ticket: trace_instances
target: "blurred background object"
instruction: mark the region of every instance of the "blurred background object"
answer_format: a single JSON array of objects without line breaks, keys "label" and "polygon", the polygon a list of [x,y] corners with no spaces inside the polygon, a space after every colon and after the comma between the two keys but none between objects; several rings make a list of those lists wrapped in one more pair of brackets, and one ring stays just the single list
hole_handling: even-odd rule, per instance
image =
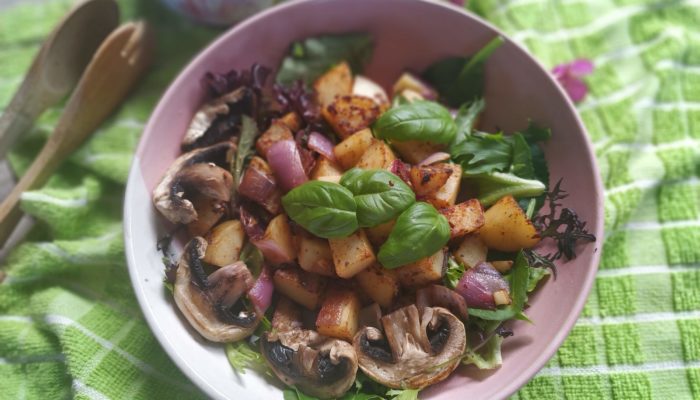
[{"label": "blurred background object", "polygon": [[210,25],[221,26],[231,25],[263,9],[282,1],[280,0],[160,0],[170,8],[185,16],[197,22]]}]

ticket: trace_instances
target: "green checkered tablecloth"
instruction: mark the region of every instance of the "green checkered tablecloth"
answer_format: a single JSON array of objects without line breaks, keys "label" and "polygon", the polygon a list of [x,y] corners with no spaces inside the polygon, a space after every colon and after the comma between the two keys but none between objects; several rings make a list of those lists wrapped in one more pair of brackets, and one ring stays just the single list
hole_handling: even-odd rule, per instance
[{"label": "green checkered tablecloth", "polygon": [[[513,397],[523,399],[700,399],[700,185],[700,1],[582,0],[471,0],[471,8],[526,46],[548,67],[580,57],[592,59],[597,69],[587,79],[591,91],[579,109],[594,143],[606,189],[606,232],[601,269],[582,317],[559,352],[535,378]],[[161,8],[156,1],[120,1],[124,18],[145,17],[156,26],[159,38],[157,64],[153,72],[115,116],[56,173],[46,188],[24,194],[21,207],[38,221],[25,243],[14,250],[5,264],[7,276],[0,289],[0,399],[114,398],[165,399],[202,397],[164,354],[145,324],[129,284],[124,259],[120,220],[122,193],[131,156],[146,119],[165,86],[191,56],[219,32],[191,25]],[[23,3],[0,11],[0,107],[8,102],[44,36],[71,4],[68,0]],[[45,115],[9,158],[16,170],[23,171],[61,113],[56,108]]]}]

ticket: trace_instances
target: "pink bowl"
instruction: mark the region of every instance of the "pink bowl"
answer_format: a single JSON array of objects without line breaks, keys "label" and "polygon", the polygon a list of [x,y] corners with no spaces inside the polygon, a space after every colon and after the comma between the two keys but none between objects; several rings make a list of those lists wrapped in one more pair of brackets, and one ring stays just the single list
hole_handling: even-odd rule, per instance
[{"label": "pink bowl", "polygon": [[[209,396],[219,399],[283,398],[280,390],[252,372],[237,377],[228,365],[221,346],[203,342],[179,316],[162,287],[163,266],[155,249],[155,239],[165,229],[150,201],[150,192],[179,151],[179,144],[188,122],[205,95],[199,80],[206,71],[224,72],[232,68],[247,68],[254,62],[277,66],[291,41],[322,33],[370,32],[376,40],[375,55],[365,73],[387,87],[406,68],[419,71],[444,56],[472,54],[501,32],[471,14],[452,6],[425,0],[308,0],[290,2],[263,12],[227,32],[196,57],[177,78],[160,101],[143,134],[130,174],[125,203],[125,241],[132,283],[148,323],[164,348],[185,374]],[[487,63],[486,87],[487,109],[483,121],[486,126],[511,131],[525,127],[529,118],[553,129],[553,137],[545,149],[553,181],[564,176],[564,187],[571,193],[565,205],[575,208],[597,238],[603,238],[602,188],[592,149],[582,124],[573,106],[545,69],[522,48],[508,40]],[[578,258],[560,267],[558,279],[547,283],[533,298],[528,313],[535,324],[515,323],[515,336],[504,341],[503,366],[492,372],[481,372],[471,368],[462,368],[448,380],[422,393],[422,397],[433,399],[493,399],[507,397],[527,382],[555,353],[579,316],[596,273],[600,253],[597,244],[587,246]]]}]

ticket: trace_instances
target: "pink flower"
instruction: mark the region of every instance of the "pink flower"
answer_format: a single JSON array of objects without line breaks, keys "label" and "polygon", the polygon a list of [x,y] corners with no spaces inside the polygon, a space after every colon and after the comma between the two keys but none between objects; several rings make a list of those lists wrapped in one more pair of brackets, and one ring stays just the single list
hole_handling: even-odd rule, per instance
[{"label": "pink flower", "polygon": [[577,59],[568,63],[564,63],[556,66],[552,69],[552,73],[557,80],[567,93],[573,102],[580,102],[587,96],[588,88],[581,78],[592,73],[594,69],[593,63],[587,59]]}]

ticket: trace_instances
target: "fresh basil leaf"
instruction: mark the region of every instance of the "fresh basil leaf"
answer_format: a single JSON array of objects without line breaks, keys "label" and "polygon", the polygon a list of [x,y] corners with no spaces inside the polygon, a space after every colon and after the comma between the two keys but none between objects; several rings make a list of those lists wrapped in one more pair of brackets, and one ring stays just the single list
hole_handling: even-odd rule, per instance
[{"label": "fresh basil leaf", "polygon": [[522,134],[517,133],[511,136],[511,140],[513,152],[513,159],[510,168],[510,172],[519,177],[526,179],[536,179],[535,175],[531,151],[530,146]]},{"label": "fresh basil leaf", "polygon": [[522,249],[516,257],[510,275],[510,294],[512,299],[512,303],[506,307],[495,310],[489,310],[473,308],[469,308],[469,315],[486,320],[499,321],[503,321],[514,318],[523,319],[527,318],[522,312],[527,299],[528,288],[529,284],[530,268]]},{"label": "fresh basil leaf", "polygon": [[418,400],[418,394],[421,389],[392,389],[387,391],[386,395],[392,400]]},{"label": "fresh basil leaf", "polygon": [[407,184],[397,176],[385,170],[374,169],[368,170],[353,168],[345,173],[341,179],[340,184],[348,189],[353,193],[357,211],[357,219],[360,227],[372,227],[389,221],[395,218],[408,207],[415,202],[415,194]]},{"label": "fresh basil leaf", "polygon": [[466,183],[477,190],[479,201],[485,206],[491,205],[501,198],[507,195],[511,195],[515,197],[535,197],[541,195],[545,190],[545,185],[538,180],[530,180],[521,178],[509,173],[491,172],[493,173],[471,176],[466,176]]},{"label": "fresh basil leaf", "polygon": [[407,141],[412,140],[429,141],[435,143],[448,143],[452,141],[457,131],[457,127],[449,111],[441,105],[435,102],[421,100],[393,107],[387,111],[373,124],[372,129],[375,136],[380,139],[386,139],[398,141]]},{"label": "fresh basil leaf", "polygon": [[443,281],[445,286],[451,289],[455,289],[459,281],[463,275],[465,271],[465,266],[454,259],[451,255],[448,259],[447,269],[444,276]]},{"label": "fresh basil leaf", "polygon": [[289,217],[314,235],[324,238],[331,238],[346,237],[358,229],[358,224],[356,212],[356,205],[352,193],[344,187],[336,183],[321,181],[310,181],[293,189],[282,198],[282,204]]},{"label": "fresh basil leaf", "polygon": [[449,149],[452,159],[462,165],[464,175],[468,176],[488,173],[505,170],[511,165],[512,147],[508,140],[506,140],[502,134],[490,134],[477,132],[475,134],[467,136],[460,142],[452,145]]},{"label": "fresh basil leaf", "polygon": [[378,253],[378,261],[386,268],[393,269],[432,255],[442,248],[449,241],[450,227],[446,218],[431,205],[424,202],[416,202],[403,212],[397,219],[396,223],[387,240],[381,247]]},{"label": "fresh basil leaf", "polygon": [[455,118],[455,122],[457,126],[457,132],[452,143],[453,145],[461,142],[467,139],[467,137],[471,135],[478,116],[483,110],[485,107],[485,103],[484,99],[479,99],[470,103],[466,103],[461,106],[460,107]]},{"label": "fresh basil leaf", "polygon": [[372,55],[374,44],[371,36],[365,33],[354,33],[341,35],[327,35],[309,38],[291,44],[290,54],[282,61],[276,78],[277,82],[286,85],[290,84],[300,79],[309,84],[333,66],[343,61],[347,61],[354,72],[360,72]]},{"label": "fresh basil leaf", "polygon": [[423,78],[434,87],[450,107],[458,107],[462,104],[483,97],[484,85],[484,64],[492,53],[505,42],[504,38],[498,36],[487,43],[484,47],[471,57],[451,57],[433,64],[423,73]]},{"label": "fresh basil leaf", "polygon": [[238,189],[238,185],[241,180],[246,159],[253,153],[252,149],[259,132],[256,122],[250,117],[246,115],[242,115],[240,134],[235,156],[231,165],[231,171],[233,179],[231,202],[234,205]]}]

